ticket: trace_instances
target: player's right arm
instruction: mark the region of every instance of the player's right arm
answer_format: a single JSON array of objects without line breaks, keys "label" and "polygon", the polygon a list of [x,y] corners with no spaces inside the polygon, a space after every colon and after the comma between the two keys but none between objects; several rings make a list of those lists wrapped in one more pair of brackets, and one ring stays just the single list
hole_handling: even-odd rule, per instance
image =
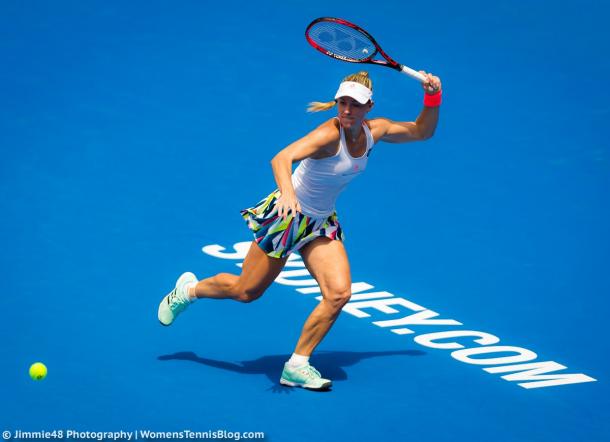
[{"label": "player's right arm", "polygon": [[324,153],[324,151],[332,149],[337,145],[339,138],[339,132],[333,118],[321,125],[305,136],[289,145],[278,153],[271,161],[272,168],[276,182],[281,193],[281,195],[276,204],[278,208],[278,215],[285,218],[291,210],[293,214],[301,210],[291,181],[292,171],[292,164],[301,160],[312,157],[314,158]]}]

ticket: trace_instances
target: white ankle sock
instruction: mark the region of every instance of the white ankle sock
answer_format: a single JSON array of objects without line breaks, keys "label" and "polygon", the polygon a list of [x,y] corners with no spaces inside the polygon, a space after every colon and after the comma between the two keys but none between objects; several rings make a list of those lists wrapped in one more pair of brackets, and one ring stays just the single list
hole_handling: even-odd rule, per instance
[{"label": "white ankle sock", "polygon": [[192,283],[188,283],[183,287],[185,287],[185,291],[187,295],[190,302],[194,302],[197,298],[195,294],[195,288],[197,284],[197,282],[190,282]]},{"label": "white ankle sock", "polygon": [[293,353],[291,357],[287,362],[289,366],[294,367],[299,367],[308,364],[309,360],[309,356],[297,355],[299,354]]}]

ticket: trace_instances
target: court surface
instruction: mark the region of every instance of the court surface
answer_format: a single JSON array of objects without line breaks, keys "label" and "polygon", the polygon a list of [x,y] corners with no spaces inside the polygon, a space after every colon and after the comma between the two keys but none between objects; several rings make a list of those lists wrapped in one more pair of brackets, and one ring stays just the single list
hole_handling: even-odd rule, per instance
[{"label": "court surface", "polygon": [[[600,1],[331,2],[314,0],[306,2],[3,2],[0,6],[0,225],[2,284],[0,431],[66,431],[263,432],[269,441],[609,441],[608,328],[610,241],[609,57],[608,4]],[[158,325],[157,304],[187,269],[201,278],[220,272],[237,272],[250,234],[238,213],[275,189],[269,162],[277,151],[334,115],[305,113],[307,102],[332,100],[339,80],[360,67],[326,58],[308,46],[302,34],[308,22],[319,16],[339,16],[363,25],[400,62],[438,74],[443,80],[444,100],[437,134],[427,142],[401,145],[377,144],[364,175],[353,182],[337,203],[355,284],[354,298],[312,358],[312,364],[335,382],[332,391],[321,394],[279,386],[279,375],[318,296],[296,258],[260,301],[249,304],[199,300],[168,329]],[[370,115],[412,121],[421,109],[422,93],[418,83],[392,70],[368,66],[374,84],[375,106]],[[434,348],[421,344],[431,332],[479,332],[427,342],[458,347]],[[579,376],[580,382],[527,388],[520,384],[549,381],[558,374]],[[50,371],[45,381],[33,382],[26,372],[34,361],[43,361]],[[525,366],[553,367],[552,362],[566,368],[536,374]]]}]

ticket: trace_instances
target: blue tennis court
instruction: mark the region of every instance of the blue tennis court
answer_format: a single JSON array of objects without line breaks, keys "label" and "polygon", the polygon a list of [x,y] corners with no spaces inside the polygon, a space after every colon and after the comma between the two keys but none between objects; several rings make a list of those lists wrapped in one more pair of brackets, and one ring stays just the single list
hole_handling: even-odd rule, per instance
[{"label": "blue tennis court", "polygon": [[[278,2],[95,2],[3,2],[0,6],[0,186],[2,293],[0,388],[0,428],[4,439],[149,440],[204,439],[291,441],[610,441],[607,326],[610,286],[610,150],[608,124],[610,118],[608,4],[600,1],[460,2]],[[404,63],[442,77],[444,100],[436,136],[420,144],[377,144],[365,172],[340,197],[337,205],[351,266],[353,297],[311,361],[333,384],[332,391],[316,392],[280,386],[279,376],[320,293],[297,254],[261,299],[249,304],[199,299],[169,328],[157,321],[157,306],[182,272],[193,271],[200,279],[221,272],[238,273],[252,238],[239,212],[276,189],[269,160],[280,150],[336,113],[306,113],[307,102],[331,100],[341,79],[363,67],[327,58],[307,45],[303,33],[309,21],[322,16],[343,17],[368,29],[388,52]],[[375,85],[375,106],[369,116],[411,121],[423,106],[421,85],[389,69],[365,65]],[[37,383],[27,371],[36,360],[46,363],[48,376]]]}]

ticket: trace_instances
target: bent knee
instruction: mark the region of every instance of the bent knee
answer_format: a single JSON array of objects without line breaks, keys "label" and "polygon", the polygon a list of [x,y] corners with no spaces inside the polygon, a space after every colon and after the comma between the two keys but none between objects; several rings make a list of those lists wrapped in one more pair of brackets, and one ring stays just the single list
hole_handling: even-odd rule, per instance
[{"label": "bent knee", "polygon": [[325,299],[330,305],[333,310],[338,310],[342,309],[345,304],[350,300],[351,296],[351,287],[348,286],[344,287],[338,287],[327,291]]},{"label": "bent knee", "polygon": [[243,289],[237,288],[234,293],[236,294],[234,299],[240,302],[245,303],[249,303],[254,301],[260,298],[263,294],[265,290],[259,289]]}]

